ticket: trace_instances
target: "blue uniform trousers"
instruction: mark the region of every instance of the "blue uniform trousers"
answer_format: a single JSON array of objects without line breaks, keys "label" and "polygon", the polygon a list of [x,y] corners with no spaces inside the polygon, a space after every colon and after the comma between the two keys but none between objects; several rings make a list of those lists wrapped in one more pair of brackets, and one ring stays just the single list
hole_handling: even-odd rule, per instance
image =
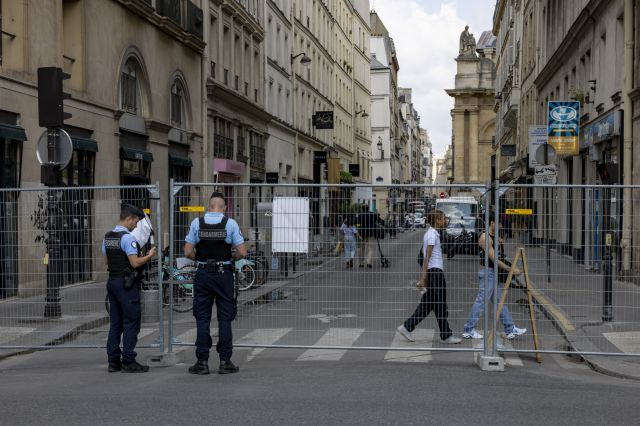
[{"label": "blue uniform trousers", "polygon": [[[127,290],[123,289],[124,278],[120,277],[109,277],[107,284],[107,289],[109,300],[110,325],[107,344],[107,353],[109,362],[119,362],[122,357],[122,364],[128,364],[134,362],[136,357],[135,347],[137,343],[137,337],[140,330],[141,318],[140,291],[137,286]],[[123,347],[121,352],[120,345],[121,335],[123,342]]]},{"label": "blue uniform trousers", "polygon": [[219,334],[216,348],[221,361],[230,360],[233,348],[231,322],[236,317],[237,309],[237,303],[235,295],[234,277],[232,272],[227,270],[221,273],[215,272],[211,273],[200,267],[195,274],[194,285],[193,312],[197,324],[196,355],[198,360],[208,360],[212,341],[210,334],[210,323],[212,315],[212,308],[214,301],[216,305]]}]

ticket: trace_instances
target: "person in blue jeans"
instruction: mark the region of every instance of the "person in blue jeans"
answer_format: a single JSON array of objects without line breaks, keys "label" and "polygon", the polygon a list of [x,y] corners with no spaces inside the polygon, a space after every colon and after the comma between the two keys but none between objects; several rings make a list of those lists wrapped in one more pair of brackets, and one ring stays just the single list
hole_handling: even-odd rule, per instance
[{"label": "person in blue jeans", "polygon": [[342,234],[344,246],[344,255],[346,263],[346,268],[353,268],[353,260],[355,256],[356,252],[356,244],[357,228],[352,222],[351,217],[346,217],[340,229],[340,233]]},{"label": "person in blue jeans", "polygon": [[[481,249],[480,260],[482,267],[478,274],[479,279],[478,284],[478,292],[470,313],[469,317],[464,326],[462,337],[466,339],[480,339],[484,336],[477,332],[475,328],[484,309],[486,297],[493,301],[494,262],[496,262],[496,255],[493,242],[495,227],[495,222],[491,214],[489,230],[489,242],[488,265],[484,266],[485,258],[484,252],[485,244],[485,232],[480,236],[478,243]],[[526,328],[519,328],[514,325],[513,319],[505,304],[500,313],[500,318],[502,322],[507,339],[512,339],[527,332]],[[504,262],[504,248],[501,240],[499,238],[499,252],[497,258],[498,268],[507,271],[511,269],[510,265]],[[497,290],[497,297],[499,301],[502,294],[502,283],[498,283]],[[514,276],[519,276],[521,272],[518,268],[514,268]],[[488,286],[485,290],[485,284]]]}]

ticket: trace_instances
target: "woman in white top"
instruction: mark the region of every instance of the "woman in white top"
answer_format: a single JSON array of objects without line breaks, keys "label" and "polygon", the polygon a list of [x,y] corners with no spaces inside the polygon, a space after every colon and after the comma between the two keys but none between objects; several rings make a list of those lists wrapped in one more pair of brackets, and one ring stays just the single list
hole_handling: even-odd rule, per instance
[{"label": "woman in white top", "polygon": [[441,210],[433,210],[428,216],[430,226],[423,237],[423,262],[418,286],[426,289],[413,315],[397,328],[397,331],[410,341],[414,341],[412,332],[418,324],[428,316],[431,311],[435,312],[436,317],[440,331],[440,337],[443,343],[450,344],[456,344],[461,342],[460,338],[454,336],[448,322],[448,311],[446,297],[446,283],[444,273],[443,260],[440,239],[440,231],[446,228],[448,219]]}]

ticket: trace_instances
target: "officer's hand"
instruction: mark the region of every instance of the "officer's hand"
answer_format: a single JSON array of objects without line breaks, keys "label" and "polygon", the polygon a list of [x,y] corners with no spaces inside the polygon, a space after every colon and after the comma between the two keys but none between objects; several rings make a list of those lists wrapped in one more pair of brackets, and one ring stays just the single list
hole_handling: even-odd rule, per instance
[{"label": "officer's hand", "polygon": [[156,247],[152,247],[149,252],[149,256],[152,257],[154,257],[156,254]]}]

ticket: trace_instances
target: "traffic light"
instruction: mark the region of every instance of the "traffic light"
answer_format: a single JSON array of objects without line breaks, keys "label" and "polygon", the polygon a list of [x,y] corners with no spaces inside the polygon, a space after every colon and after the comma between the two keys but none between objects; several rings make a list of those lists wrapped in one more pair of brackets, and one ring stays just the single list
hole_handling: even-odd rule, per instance
[{"label": "traffic light", "polygon": [[42,67],[38,69],[38,99],[39,125],[42,127],[60,127],[64,124],[64,120],[71,118],[72,114],[64,112],[63,100],[72,97],[68,94],[63,92],[63,81],[72,77],[60,68],[54,67]]}]

